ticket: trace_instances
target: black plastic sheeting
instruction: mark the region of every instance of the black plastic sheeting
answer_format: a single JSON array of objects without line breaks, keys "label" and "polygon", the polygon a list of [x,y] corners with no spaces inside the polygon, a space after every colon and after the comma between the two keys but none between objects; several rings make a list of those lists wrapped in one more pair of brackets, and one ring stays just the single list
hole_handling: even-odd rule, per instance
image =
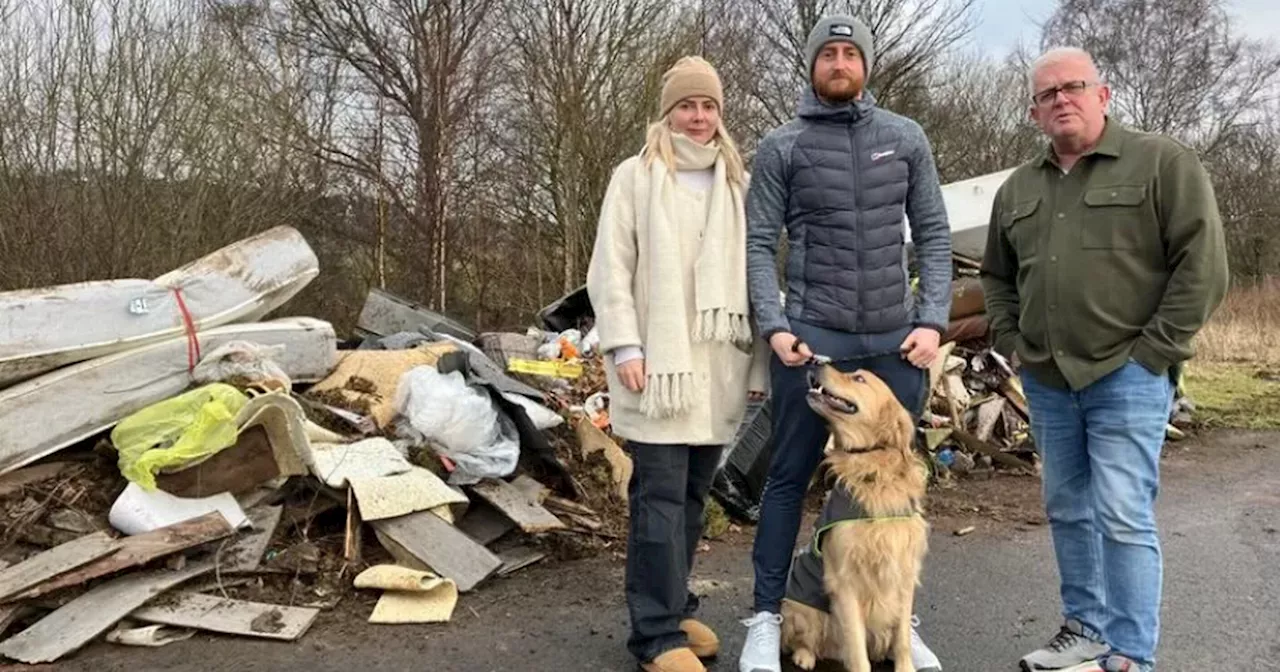
[{"label": "black plastic sheeting", "polygon": [[722,467],[714,478],[711,493],[731,518],[753,524],[759,521],[759,507],[773,451],[771,411],[771,401],[765,400],[749,402],[736,435],[729,448]]}]

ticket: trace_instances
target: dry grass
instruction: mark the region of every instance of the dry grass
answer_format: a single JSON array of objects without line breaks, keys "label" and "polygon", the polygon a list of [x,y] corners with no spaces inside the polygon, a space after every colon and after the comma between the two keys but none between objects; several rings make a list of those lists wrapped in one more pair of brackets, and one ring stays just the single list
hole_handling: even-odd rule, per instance
[{"label": "dry grass", "polygon": [[1280,278],[1271,278],[1255,284],[1234,287],[1212,319],[1196,339],[1196,356],[1188,365],[1184,380],[1186,393],[1196,405],[1195,419],[1204,426],[1261,429],[1280,428],[1280,379],[1275,372],[1280,365]]},{"label": "dry grass", "polygon": [[1269,278],[1255,284],[1236,286],[1229,292],[1222,305],[1196,339],[1196,361],[1268,364],[1280,363],[1280,278]]}]

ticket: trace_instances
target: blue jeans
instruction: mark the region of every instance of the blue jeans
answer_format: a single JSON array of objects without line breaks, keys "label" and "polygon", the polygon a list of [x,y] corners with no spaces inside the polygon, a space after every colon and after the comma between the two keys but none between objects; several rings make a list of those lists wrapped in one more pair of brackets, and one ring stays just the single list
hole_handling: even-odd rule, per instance
[{"label": "blue jeans", "polygon": [[[800,526],[804,499],[811,480],[823,457],[823,450],[829,435],[825,422],[809,406],[807,400],[809,366],[787,367],[774,354],[771,359],[771,383],[773,431],[773,452],[761,499],[760,516],[753,547],[754,583],[754,611],[779,613]],[[839,359],[860,358],[836,363],[837,368],[846,372],[863,368],[882,378],[914,418],[918,418],[923,407],[927,372],[912,365],[897,352],[910,328],[878,334],[857,334],[826,329],[792,320],[793,333],[808,344],[814,353]]]},{"label": "blue jeans", "polygon": [[1173,384],[1167,375],[1153,373],[1130,358],[1125,365],[1078,392],[1044,385],[1024,369],[1022,379],[1030,409],[1032,434],[1043,466],[1042,489],[1061,581],[1060,588],[1064,618],[1079,620],[1089,633],[1148,670],[1154,666],[1158,639],[1163,567],[1154,511],[1159,481],[1159,460],[1173,397]]}]

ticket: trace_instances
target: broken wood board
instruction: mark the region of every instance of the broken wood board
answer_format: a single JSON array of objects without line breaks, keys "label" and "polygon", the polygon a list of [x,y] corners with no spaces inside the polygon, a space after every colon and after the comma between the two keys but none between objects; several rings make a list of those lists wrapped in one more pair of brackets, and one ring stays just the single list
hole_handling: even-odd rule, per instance
[{"label": "broken wood board", "polygon": [[229,634],[287,641],[297,640],[310,628],[319,613],[319,609],[284,606],[224,598],[183,591],[154,605],[145,605],[129,614],[131,618],[151,623]]},{"label": "broken wood board", "polygon": [[213,496],[226,491],[237,496],[252,492],[256,487],[280,476],[281,472],[266,430],[260,426],[254,426],[240,433],[235,444],[213,455],[203,462],[177,472],[156,475],[156,484],[158,488],[179,497],[198,498]]},{"label": "broken wood board", "polygon": [[76,464],[72,462],[55,462],[28,467],[0,476],[0,499],[16,492],[21,491],[24,487],[37,484],[55,478]]},{"label": "broken wood board", "polygon": [[575,415],[575,432],[578,438],[583,460],[597,452],[601,452],[609,463],[616,492],[624,503],[629,500],[628,486],[634,467],[630,457],[606,434],[592,423],[585,413]]},{"label": "broken wood board", "polygon": [[454,490],[430,470],[415,466],[404,473],[366,478],[351,478],[349,482],[359,507],[360,516],[366,521],[370,521],[396,517],[452,504],[463,504],[469,501],[465,495]]},{"label": "broken wood board", "polygon": [[546,558],[547,553],[527,545],[521,545],[499,552],[498,557],[502,559],[503,564],[497,571],[498,576],[505,576],[536,563]]},{"label": "broken wood board", "polygon": [[515,524],[507,517],[486,502],[480,501],[475,504],[461,520],[456,527],[462,531],[481,545],[487,546],[515,528]]},{"label": "broken wood board", "polygon": [[0,602],[11,601],[33,587],[70,572],[118,551],[121,544],[109,534],[104,532],[97,532],[74,540],[38,554],[0,572]]},{"label": "broken wood board", "polygon": [[30,627],[0,644],[0,655],[29,664],[53,662],[78,649],[106,632],[115,624],[156,596],[188,580],[214,570],[214,563],[207,560],[191,564],[179,571],[159,570],[136,573],[117,578],[98,586],[51,613]]},{"label": "broken wood board", "polygon": [[346,522],[344,540],[344,552],[343,556],[348,565],[358,565],[361,561],[363,541],[363,522],[357,502],[354,489],[350,489],[346,492],[348,497]]},{"label": "broken wood board", "polygon": [[990,441],[994,432],[997,422],[1001,420],[1005,409],[1006,401],[1003,397],[996,397],[978,406],[978,421],[974,436],[985,443]]},{"label": "broken wood board", "polygon": [[375,565],[356,576],[353,583],[354,587],[360,589],[380,589],[384,591],[368,620],[371,623],[425,623],[446,622],[450,620],[458,598],[458,586],[450,579],[440,577],[430,572],[393,565]]},{"label": "broken wood board", "polygon": [[281,520],[284,506],[280,505],[274,506],[260,506],[245,512],[253,526],[252,530],[240,534],[233,544],[218,552],[219,573],[252,572],[259,568],[272,537]]},{"label": "broken wood board", "polygon": [[980,440],[973,435],[961,429],[955,428],[951,436],[972,452],[976,452],[990,456],[992,460],[1013,468],[1034,471],[1034,466],[1017,457],[1006,453],[986,442]]},{"label": "broken wood board", "polygon": [[427,569],[440,576],[452,579],[460,592],[468,592],[498,569],[503,562],[497,556],[456,528],[431,512],[417,512],[404,516],[371,522],[379,539],[398,562],[420,569]]},{"label": "broken wood board", "polygon": [[574,513],[583,516],[598,517],[598,513],[589,507],[554,495],[550,495],[542,502],[545,507],[554,512]]},{"label": "broken wood board", "polygon": [[150,532],[117,540],[117,551],[74,570],[35,586],[11,599],[16,600],[25,600],[65,588],[80,585],[88,581],[151,562],[156,559],[206,543],[230,536],[235,531],[219,512],[212,512],[199,517]]},{"label": "broken wood board", "polygon": [[470,487],[472,491],[495,507],[514,522],[526,533],[535,534],[565,528],[565,524],[539,504],[529,498],[524,492],[502,479],[486,479]]},{"label": "broken wood board", "polygon": [[510,485],[526,495],[529,501],[541,505],[550,494],[550,489],[541,483],[525,474],[522,474],[510,482]]}]

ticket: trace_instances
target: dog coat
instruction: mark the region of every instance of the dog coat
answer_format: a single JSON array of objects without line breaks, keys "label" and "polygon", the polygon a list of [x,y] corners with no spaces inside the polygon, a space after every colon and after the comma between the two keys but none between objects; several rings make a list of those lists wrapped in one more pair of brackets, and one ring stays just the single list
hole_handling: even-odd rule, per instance
[{"label": "dog coat", "polygon": [[789,573],[785,594],[786,598],[825,612],[830,612],[830,599],[826,592],[823,577],[822,547],[826,532],[837,525],[851,523],[872,523],[884,520],[899,520],[919,515],[918,507],[888,516],[873,517],[844,488],[834,487],[828,493],[815,528],[812,540],[794,556]]}]

